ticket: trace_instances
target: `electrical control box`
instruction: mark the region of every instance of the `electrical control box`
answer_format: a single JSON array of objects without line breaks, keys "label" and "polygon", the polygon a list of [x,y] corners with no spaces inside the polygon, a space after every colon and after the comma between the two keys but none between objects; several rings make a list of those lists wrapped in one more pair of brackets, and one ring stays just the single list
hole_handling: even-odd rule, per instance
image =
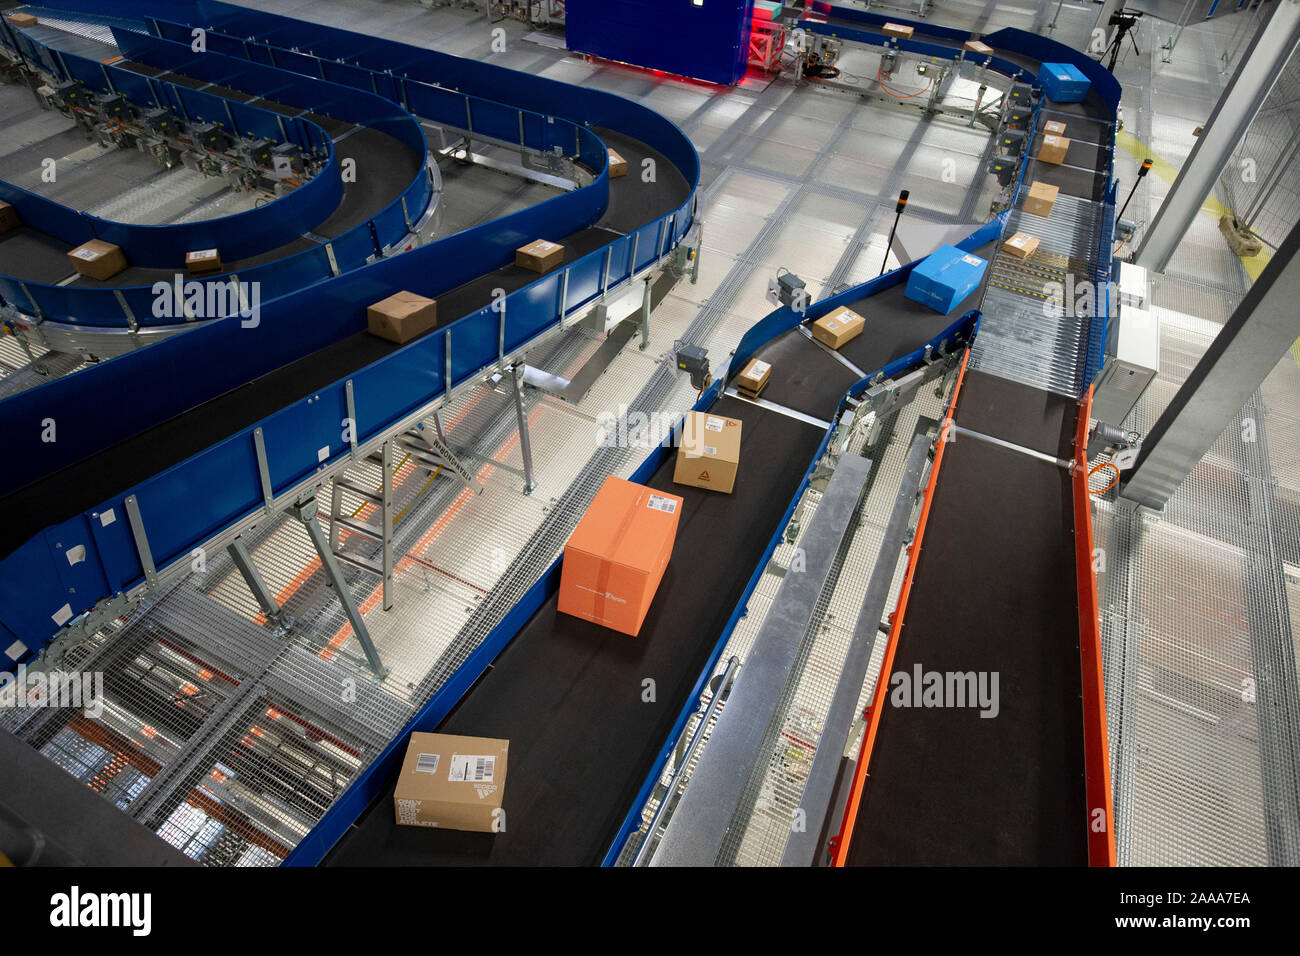
[{"label": "electrical control box", "polygon": [[271,168],[274,154],[274,145],[267,139],[258,139],[246,140],[238,147],[250,164],[256,166],[264,168]]},{"label": "electrical control box", "polygon": [[1147,310],[1121,303],[1117,307],[1115,346],[1113,354],[1109,354],[1095,385],[1091,418],[1118,426],[1122,424],[1159,372],[1159,324]]},{"label": "electrical control box", "polygon": [[131,121],[134,112],[129,101],[123,95],[114,93],[99,94],[95,99],[96,106],[101,120],[115,120],[119,122]]},{"label": "electrical control box", "polygon": [[294,144],[282,143],[275,146],[272,151],[272,169],[276,178],[285,179],[303,171],[303,162],[301,148]]},{"label": "electrical control box", "polygon": [[211,123],[195,123],[190,126],[190,134],[196,147],[215,152],[224,152],[230,144],[230,137],[222,129]]},{"label": "electrical control box", "polygon": [[56,99],[64,105],[71,107],[80,107],[85,105],[87,98],[84,90],[80,82],[75,80],[56,83],[52,85]]},{"label": "electrical control box", "polygon": [[165,109],[156,108],[145,111],[142,115],[140,121],[145,128],[158,135],[169,135],[175,131],[175,122],[171,113]]}]

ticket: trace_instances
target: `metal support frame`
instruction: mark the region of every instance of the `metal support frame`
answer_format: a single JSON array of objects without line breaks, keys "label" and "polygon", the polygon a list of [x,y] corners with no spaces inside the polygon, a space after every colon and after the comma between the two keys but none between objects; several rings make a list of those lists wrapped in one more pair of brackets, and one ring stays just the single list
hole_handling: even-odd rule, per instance
[{"label": "metal support frame", "polygon": [[227,548],[233,562],[268,620],[274,624],[279,631],[286,632],[292,627],[293,619],[279,604],[274,594],[265,583],[242,537],[231,542]]},{"label": "metal support frame", "polygon": [[801,642],[853,518],[858,509],[872,462],[857,455],[844,455],[840,461],[800,543],[805,552],[805,571],[784,577],[728,701],[693,774],[691,782],[661,840],[652,866],[714,866],[754,766],[762,760],[762,745],[792,672]]},{"label": "metal support frame", "polygon": [[645,351],[648,347],[650,335],[650,322],[652,307],[652,290],[653,284],[651,274],[646,274],[644,281],[644,286],[640,332],[640,350]]},{"label": "metal support frame", "polygon": [[510,373],[516,412],[521,455],[523,460],[525,479],[524,495],[530,495],[536,486],[524,394],[524,364],[520,362],[511,367]]},{"label": "metal support frame", "polygon": [[1275,81],[1300,43],[1300,5],[1292,0],[1275,3],[1269,19],[1256,34],[1237,71],[1220,98],[1134,257],[1136,263],[1153,271],[1163,272],[1223,170],[1231,161],[1233,151],[1240,142],[1265,100]]},{"label": "metal support frame", "polygon": [[318,507],[317,500],[314,496],[291,507],[289,512],[304,525],[321,562],[326,578],[338,597],[351,624],[356,638],[362,648],[370,668],[380,680],[389,672],[383,665],[378,652],[362,618],[361,613],[350,593],[341,568],[317,519]]},{"label": "metal support frame", "polygon": [[1133,470],[1121,486],[1119,496],[1153,509],[1160,510],[1237,415],[1300,334],[1300,314],[1295,307],[1300,298],[1300,227],[1294,228],[1147,435]]}]

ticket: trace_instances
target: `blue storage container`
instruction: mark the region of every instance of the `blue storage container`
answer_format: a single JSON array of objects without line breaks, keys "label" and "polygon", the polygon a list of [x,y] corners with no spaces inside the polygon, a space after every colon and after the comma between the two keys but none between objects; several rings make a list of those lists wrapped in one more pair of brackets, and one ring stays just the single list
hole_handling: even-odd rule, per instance
[{"label": "blue storage container", "polygon": [[1084,100],[1090,87],[1090,82],[1080,70],[1071,64],[1055,63],[1043,63],[1038,74],[1038,80],[1042,87],[1047,98],[1053,102],[1064,103],[1080,102]]},{"label": "blue storage container", "polygon": [[570,51],[724,85],[733,85],[743,78],[748,66],[749,44],[755,0],[568,0],[566,7],[566,42]]},{"label": "blue storage container", "polygon": [[944,245],[916,265],[910,274],[904,293],[906,297],[923,304],[943,314],[948,314],[958,305],[980,284],[987,265],[987,261],[950,245]]}]

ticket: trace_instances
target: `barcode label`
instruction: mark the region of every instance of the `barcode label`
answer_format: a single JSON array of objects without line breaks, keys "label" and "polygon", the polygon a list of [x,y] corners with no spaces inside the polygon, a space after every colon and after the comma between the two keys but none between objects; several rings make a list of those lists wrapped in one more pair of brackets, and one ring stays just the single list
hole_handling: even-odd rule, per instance
[{"label": "barcode label", "polygon": [[98,257],[98,253],[87,249],[79,249],[71,252],[70,255],[83,260],[92,261]]},{"label": "barcode label", "polygon": [[721,432],[725,426],[725,422],[723,419],[710,416],[706,418],[705,426],[708,431]]},{"label": "barcode label", "polygon": [[421,773],[436,773],[439,764],[440,755],[436,754],[422,754],[418,754],[415,771]]},{"label": "barcode label", "polygon": [[452,754],[450,761],[450,767],[449,780],[453,782],[492,782],[494,778],[495,762],[495,756],[479,755],[466,755]]},{"label": "barcode label", "polygon": [[654,510],[658,510],[670,514],[674,514],[677,506],[677,500],[657,495],[650,495],[647,503],[647,507]]},{"label": "barcode label", "polygon": [[752,365],[748,374],[754,378],[758,378],[767,373],[770,367],[768,363],[756,361]]},{"label": "barcode label", "polygon": [[829,330],[834,330],[839,328],[838,322],[832,321],[828,321],[826,324],[826,328]]},{"label": "barcode label", "polygon": [[718,452],[717,448],[713,446],[709,446],[705,445],[703,450],[705,455],[710,456],[716,456]]},{"label": "barcode label", "polygon": [[982,262],[979,258],[967,255],[968,256],[963,256],[963,261],[970,265],[978,265]]},{"label": "barcode label", "polygon": [[194,260],[200,260],[213,259],[217,257],[217,250],[204,250],[202,251],[195,251],[190,253],[190,258]]}]

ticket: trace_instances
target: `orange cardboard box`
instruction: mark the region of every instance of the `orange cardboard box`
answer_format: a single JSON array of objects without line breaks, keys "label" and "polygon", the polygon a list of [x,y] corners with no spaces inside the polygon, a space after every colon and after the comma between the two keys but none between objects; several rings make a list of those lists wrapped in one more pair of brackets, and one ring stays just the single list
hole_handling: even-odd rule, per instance
[{"label": "orange cardboard box", "polygon": [[671,556],[683,502],[683,498],[610,476],[605,481],[565,546],[557,610],[632,636],[637,636]]}]

